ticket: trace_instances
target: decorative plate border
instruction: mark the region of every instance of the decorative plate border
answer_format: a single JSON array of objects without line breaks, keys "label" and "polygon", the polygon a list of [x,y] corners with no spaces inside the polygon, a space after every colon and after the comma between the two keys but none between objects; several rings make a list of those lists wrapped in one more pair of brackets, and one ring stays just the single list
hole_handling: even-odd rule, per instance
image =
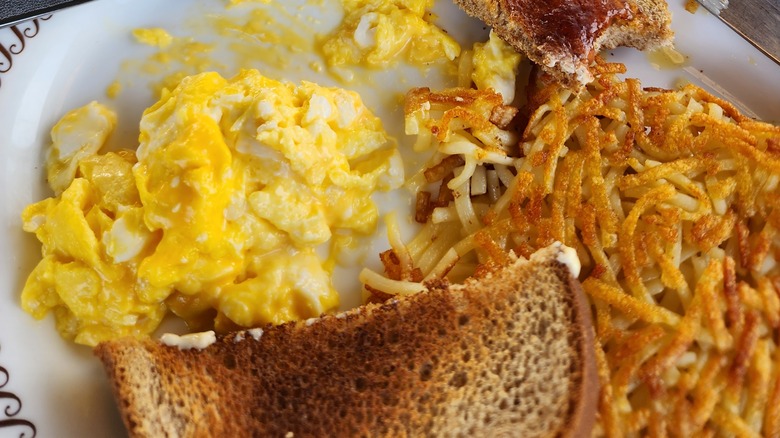
[{"label": "decorative plate border", "polygon": [[[14,418],[21,412],[22,406],[22,402],[20,398],[13,393],[5,391],[1,391],[10,381],[10,374],[6,368],[0,365],[0,407],[4,416],[0,416],[0,429],[9,428],[20,428],[25,429],[20,433],[19,438],[34,438],[37,434],[37,428],[31,421],[19,418]],[[28,431],[32,435],[27,435]]]},{"label": "decorative plate border", "polygon": [[[49,15],[44,17],[37,18],[30,21],[11,26],[0,31],[10,31],[13,37],[3,45],[2,41],[6,38],[0,39],[0,87],[2,87],[2,74],[8,73],[13,68],[14,57],[22,53],[25,49],[27,44],[27,40],[34,38],[40,32],[40,25],[42,21],[48,20],[53,16]],[[6,36],[9,33],[5,32]]]},{"label": "decorative plate border", "polygon": [[[42,21],[50,20],[50,15],[1,29],[0,40],[0,89],[2,85],[2,75],[9,72],[13,67],[15,57],[23,52],[27,46],[27,42],[39,34]],[[15,393],[3,390],[10,381],[12,375],[0,362],[0,430],[20,429],[19,438],[34,438],[37,434],[37,428],[34,423],[26,419],[17,417],[22,411],[22,399]],[[3,350],[0,345],[0,353]]]}]

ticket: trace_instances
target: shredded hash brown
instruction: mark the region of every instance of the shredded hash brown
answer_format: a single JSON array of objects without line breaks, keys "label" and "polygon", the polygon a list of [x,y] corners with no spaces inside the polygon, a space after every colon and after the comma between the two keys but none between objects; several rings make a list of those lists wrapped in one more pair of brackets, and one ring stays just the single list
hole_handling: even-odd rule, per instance
[{"label": "shredded hash brown", "polygon": [[642,88],[637,79],[619,80],[624,66],[599,61],[599,78],[578,96],[553,84],[536,90],[529,99],[530,117],[520,140],[507,125],[507,114],[515,114],[491,92],[455,88],[438,94],[422,88],[409,92],[406,108],[407,132],[418,135],[417,149],[434,148],[431,162],[409,184],[418,193],[415,218],[425,225],[411,241],[403,242],[394,219],[388,220],[391,250],[384,254],[385,275],[364,270],[360,278],[377,297],[420,291],[425,280],[446,277],[452,281],[483,274],[509,262],[508,250],[524,256],[557,240],[576,249],[583,267],[580,279],[593,307],[601,388],[596,436],[780,436],[780,207],[780,127],[746,118],[732,105],[691,84],[675,91]]}]

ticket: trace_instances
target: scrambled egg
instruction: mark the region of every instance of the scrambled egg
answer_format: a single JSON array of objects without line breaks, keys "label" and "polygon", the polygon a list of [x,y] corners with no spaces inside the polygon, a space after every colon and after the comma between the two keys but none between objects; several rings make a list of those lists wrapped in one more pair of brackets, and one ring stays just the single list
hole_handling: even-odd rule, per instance
[{"label": "scrambled egg", "polygon": [[54,128],[47,172],[56,196],[27,207],[23,212],[24,230],[35,233],[42,244],[43,258],[28,278],[21,298],[24,309],[39,319],[53,311],[61,335],[87,346],[118,336],[147,334],[154,330],[169,310],[186,320],[194,330],[211,324],[222,330],[317,316],[338,306],[338,295],[332,285],[328,262],[319,257],[317,249],[328,243],[333,257],[349,239],[342,237],[373,232],[378,217],[371,193],[398,187],[403,181],[403,166],[396,148],[386,135],[381,124],[354,92],[304,82],[298,86],[269,79],[249,69],[229,81],[212,72],[188,77],[143,114],[138,151],[98,152],[114,127],[115,118],[111,111],[95,102],[69,113]]},{"label": "scrambled egg", "polygon": [[433,0],[342,0],[345,16],[340,25],[323,43],[322,50],[328,63],[332,66],[365,64],[371,67],[383,67],[391,64],[404,55],[412,64],[427,64],[442,60],[453,61],[460,53],[460,47],[456,41],[430,21],[433,16],[429,11],[433,4]]},{"label": "scrambled egg", "polygon": [[[77,110],[72,111],[63,117],[57,125],[51,130],[52,146],[48,151],[46,163],[47,177],[50,186],[57,195],[61,194],[68,186],[76,175],[79,162],[85,157],[95,154],[103,145],[116,126],[116,115],[97,103],[91,103]],[[81,129],[82,126],[89,126],[91,129]]]},{"label": "scrambled egg", "polygon": [[151,46],[163,48],[170,46],[174,39],[166,30],[159,28],[141,28],[133,30],[132,34],[138,42]]},{"label": "scrambled egg", "polygon": [[475,43],[473,51],[473,70],[470,76],[478,90],[492,89],[503,96],[504,104],[511,104],[514,99],[518,69],[523,57],[491,30],[488,41],[484,43]]}]

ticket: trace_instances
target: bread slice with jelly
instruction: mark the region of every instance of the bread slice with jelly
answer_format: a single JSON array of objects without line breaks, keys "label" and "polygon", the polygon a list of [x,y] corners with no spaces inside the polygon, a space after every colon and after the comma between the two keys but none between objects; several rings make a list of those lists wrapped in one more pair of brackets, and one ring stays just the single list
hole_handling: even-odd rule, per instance
[{"label": "bread slice with jelly", "polygon": [[539,65],[556,80],[570,87],[579,88],[595,79],[590,67],[599,51],[627,45],[641,50],[657,49],[672,45],[671,17],[665,0],[454,0],[468,14],[478,18],[490,26],[505,41],[518,51],[527,55],[531,61]]}]

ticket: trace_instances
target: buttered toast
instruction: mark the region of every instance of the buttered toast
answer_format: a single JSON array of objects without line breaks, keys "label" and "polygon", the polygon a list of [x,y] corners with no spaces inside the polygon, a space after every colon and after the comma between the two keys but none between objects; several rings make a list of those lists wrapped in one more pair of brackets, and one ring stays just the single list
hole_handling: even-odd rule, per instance
[{"label": "buttered toast", "polygon": [[436,284],[421,293],[317,319],[222,336],[204,349],[182,349],[152,340],[125,339],[101,343],[95,351],[108,373],[127,429],[133,437],[172,436],[442,436],[466,435],[487,436],[588,436],[594,420],[598,388],[591,321],[583,291],[558,252],[552,249],[477,280],[469,280],[463,285]]}]

